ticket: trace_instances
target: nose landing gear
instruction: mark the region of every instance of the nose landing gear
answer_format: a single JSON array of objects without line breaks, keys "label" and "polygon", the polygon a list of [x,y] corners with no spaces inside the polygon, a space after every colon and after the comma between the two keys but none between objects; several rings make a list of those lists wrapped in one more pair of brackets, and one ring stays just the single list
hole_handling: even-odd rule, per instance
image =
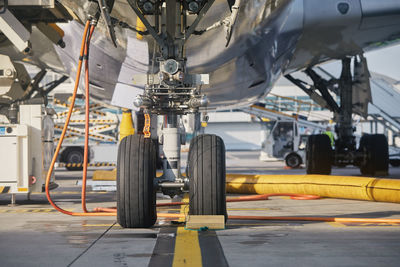
[{"label": "nose landing gear", "polygon": [[[204,0],[194,10],[191,1],[170,0],[160,1],[127,0],[129,4],[146,27],[148,32],[153,37],[154,45],[159,49],[153,56],[153,64],[159,64],[158,73],[148,75],[144,93],[136,99],[134,104],[142,109],[151,116],[153,121],[162,114],[163,122],[160,132],[156,127],[152,127],[151,135],[148,134],[149,125],[145,125],[147,135],[140,134],[141,129],[137,129],[137,135],[125,137],[121,142],[118,155],[117,188],[117,209],[118,221],[123,228],[151,227],[156,222],[156,190],[160,191],[164,194],[172,197],[185,192],[189,192],[189,213],[195,215],[226,215],[225,180],[225,148],[222,139],[214,135],[199,135],[194,137],[189,148],[188,172],[185,177],[181,172],[181,144],[185,143],[185,133],[180,123],[181,116],[191,113],[198,114],[201,107],[207,106],[208,100],[206,96],[201,93],[200,86],[202,81],[201,76],[187,73],[185,64],[184,47],[185,42],[194,31],[201,19],[215,0]],[[157,150],[162,152],[162,177],[156,177]],[[188,16],[196,17],[189,20],[194,22],[187,27]],[[146,19],[154,16],[153,25]]]}]

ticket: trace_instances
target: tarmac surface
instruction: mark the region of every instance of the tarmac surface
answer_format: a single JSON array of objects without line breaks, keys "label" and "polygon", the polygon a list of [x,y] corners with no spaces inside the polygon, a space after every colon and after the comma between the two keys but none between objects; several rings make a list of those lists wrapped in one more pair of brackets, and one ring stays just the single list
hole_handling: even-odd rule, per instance
[{"label": "tarmac surface", "polygon": [[[195,231],[185,230],[183,222],[160,219],[151,229],[122,229],[113,217],[73,217],[61,214],[53,209],[48,203],[44,194],[32,194],[30,201],[23,195],[17,195],[17,206],[9,207],[10,195],[2,194],[0,198],[0,266],[254,266],[400,266],[400,225],[390,224],[311,222],[297,221],[246,221],[228,220],[225,230],[211,231]],[[339,199],[293,200],[287,197],[274,197],[269,200],[253,202],[228,203],[228,214],[233,215],[357,217],[364,218],[400,218],[400,204]],[[304,174],[305,169],[285,170],[282,162],[259,162],[257,152],[227,152],[227,173]],[[80,172],[69,172],[61,169],[56,171],[56,177],[60,187],[53,191],[52,195],[58,205],[72,211],[81,211],[80,198],[80,187],[75,184],[80,176]],[[88,209],[115,206],[115,192],[92,192],[89,186],[87,195]],[[333,174],[360,176],[358,168],[333,169]],[[167,207],[158,210],[162,212],[177,213],[185,212],[185,207]],[[390,168],[390,174],[387,178],[400,179],[400,168]],[[168,198],[158,194],[158,202],[171,202]]]}]

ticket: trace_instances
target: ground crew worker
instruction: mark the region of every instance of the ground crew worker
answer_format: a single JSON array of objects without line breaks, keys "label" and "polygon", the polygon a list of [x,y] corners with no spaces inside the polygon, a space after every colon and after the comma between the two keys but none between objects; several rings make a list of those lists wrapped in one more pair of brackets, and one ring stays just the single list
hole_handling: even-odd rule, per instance
[{"label": "ground crew worker", "polygon": [[327,135],[328,135],[329,138],[331,142],[331,146],[333,147],[335,142],[334,139],[334,135],[331,130],[331,127],[328,126],[326,129],[327,130],[323,133]]}]

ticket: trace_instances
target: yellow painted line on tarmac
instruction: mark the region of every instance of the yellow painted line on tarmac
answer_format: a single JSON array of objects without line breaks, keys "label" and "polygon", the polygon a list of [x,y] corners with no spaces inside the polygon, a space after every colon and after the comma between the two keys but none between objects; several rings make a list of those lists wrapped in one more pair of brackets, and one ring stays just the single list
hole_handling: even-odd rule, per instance
[{"label": "yellow painted line on tarmac", "polygon": [[325,222],[328,224],[334,227],[338,227],[343,228],[341,227],[346,227],[346,225],[341,223],[335,222]]},{"label": "yellow painted line on tarmac", "polygon": [[[81,191],[54,191],[56,192],[51,192],[51,195],[62,194],[81,194]],[[101,194],[114,193],[116,192],[100,191],[88,191],[90,192],[86,192],[86,194]],[[36,195],[43,194],[43,195],[46,193],[38,192],[33,192],[32,194]]]},{"label": "yellow painted line on tarmac", "polygon": [[263,211],[272,210],[269,208],[229,208],[226,210],[231,211]]},{"label": "yellow painted line on tarmac", "polygon": [[115,224],[85,224],[81,226],[85,227],[110,227],[114,225]]},{"label": "yellow painted line on tarmac", "polygon": [[202,266],[201,250],[199,245],[198,232],[196,231],[185,230],[184,227],[178,227],[177,232],[175,243],[175,250],[174,254],[173,267],[190,266],[196,267],[197,266]]},{"label": "yellow painted line on tarmac", "polygon": [[400,226],[400,224],[396,223],[348,223],[330,222],[325,222],[334,227],[396,227]]},{"label": "yellow painted line on tarmac", "polygon": [[[202,266],[202,259],[200,246],[198,236],[198,232],[196,231],[187,230],[183,227],[178,227],[177,232],[175,243],[175,247],[173,263],[173,267],[189,266],[193,267]],[[181,214],[188,214],[188,205],[181,205]],[[188,196],[186,193],[183,202],[188,202]],[[180,221],[184,221],[184,218],[181,218]]]},{"label": "yellow painted line on tarmac", "polygon": [[287,223],[279,223],[273,222],[275,223],[257,223],[259,224],[255,223],[230,223],[226,225],[229,226],[258,226],[263,227],[268,226],[285,225],[285,226],[289,224]]},{"label": "yellow painted line on tarmac", "polygon": [[58,212],[57,210],[50,208],[48,209],[6,209],[0,210],[0,213],[47,213]]}]

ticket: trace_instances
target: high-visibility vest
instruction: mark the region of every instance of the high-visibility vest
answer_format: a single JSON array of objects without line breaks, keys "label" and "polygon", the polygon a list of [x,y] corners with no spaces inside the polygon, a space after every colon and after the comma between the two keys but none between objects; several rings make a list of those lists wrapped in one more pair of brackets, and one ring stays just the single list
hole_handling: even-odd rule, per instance
[{"label": "high-visibility vest", "polygon": [[333,147],[335,142],[334,139],[334,134],[330,131],[325,131],[324,134],[328,135],[329,138],[331,142],[331,146]]}]

